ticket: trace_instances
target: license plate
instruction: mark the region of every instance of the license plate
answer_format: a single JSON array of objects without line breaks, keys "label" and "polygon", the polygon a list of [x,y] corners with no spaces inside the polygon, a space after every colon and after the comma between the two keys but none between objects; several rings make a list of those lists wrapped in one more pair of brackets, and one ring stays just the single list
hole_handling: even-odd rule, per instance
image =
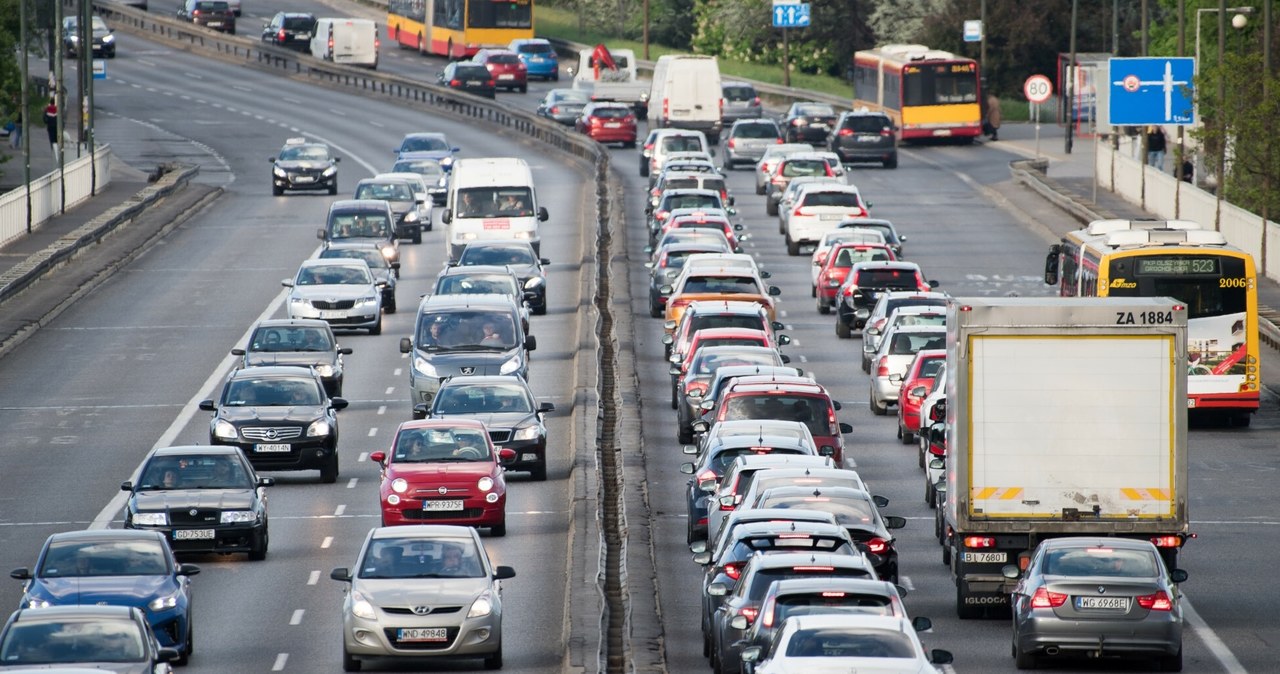
[{"label": "license plate", "polygon": [[320,319],[334,319],[343,318],[347,315],[342,311],[320,311]]},{"label": "license plate", "polygon": [[962,561],[970,563],[1003,563],[1007,562],[1007,552],[966,552],[962,554]]},{"label": "license plate", "polygon": [[825,221],[836,221],[843,220],[845,216],[841,214],[824,214],[820,216],[820,220]]},{"label": "license plate", "polygon": [[526,462],[531,461],[537,461],[537,454],[533,453],[523,453],[521,456],[521,460]]},{"label": "license plate", "polygon": [[311,176],[299,176],[294,178],[294,182],[299,183],[307,183],[312,182],[316,179]]},{"label": "license plate", "polygon": [[499,81],[500,80],[510,80],[514,79],[514,76],[510,74],[503,74],[498,76]]},{"label": "license plate", "polygon": [[441,642],[447,640],[447,632],[446,628],[402,628],[397,630],[397,641],[404,642]]},{"label": "license plate", "polygon": [[1126,597],[1076,597],[1075,603],[1076,609],[1094,609],[1128,611],[1130,598]]},{"label": "license plate", "polygon": [[879,136],[861,136],[857,138],[859,142],[875,142],[879,140]]},{"label": "license plate", "polygon": [[173,540],[211,540],[215,538],[215,533],[213,529],[196,529],[192,530],[186,529],[177,529],[172,532]]},{"label": "license plate", "polygon": [[604,124],[604,128],[620,128],[621,124],[617,122],[608,122]]},{"label": "license plate", "polygon": [[827,130],[829,127],[825,124],[813,124],[812,123],[811,128],[821,130]]},{"label": "license plate", "polygon": [[466,84],[468,86],[479,86],[482,84],[481,81],[467,81]]},{"label": "license plate", "polygon": [[443,511],[459,511],[463,509],[463,500],[428,500],[423,502],[423,510],[428,512]]},{"label": "license plate", "polygon": [[208,27],[213,28],[222,27],[224,23],[220,22],[211,22],[207,24]]},{"label": "license plate", "polygon": [[273,444],[256,444],[253,451],[266,453],[275,452],[290,452],[290,444],[275,443]]}]

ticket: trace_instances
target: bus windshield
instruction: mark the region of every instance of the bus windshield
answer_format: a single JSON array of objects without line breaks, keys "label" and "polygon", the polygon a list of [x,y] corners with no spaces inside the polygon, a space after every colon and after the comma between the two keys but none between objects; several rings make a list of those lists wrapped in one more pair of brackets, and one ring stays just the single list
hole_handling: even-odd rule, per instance
[{"label": "bus windshield", "polygon": [[528,0],[468,0],[467,24],[469,28],[532,28],[532,3]]},{"label": "bus windshield", "polygon": [[[948,63],[928,66],[904,68],[904,79],[903,104],[909,106],[946,105],[977,102],[977,77],[974,71],[967,69],[972,66]],[[965,68],[965,72],[955,72],[955,68]]]},{"label": "bus windshield", "polygon": [[[1248,290],[1242,285],[1235,287],[1224,287],[1223,279],[1245,278],[1243,264],[1239,259],[1226,257],[1211,259],[1203,256],[1196,258],[1181,257],[1137,258],[1121,258],[1114,261],[1111,267],[1111,279],[1125,279],[1128,283],[1111,283],[1107,295],[1123,297],[1172,297],[1187,305],[1187,319],[1205,318],[1246,313]],[[1213,271],[1207,274],[1197,273],[1194,263],[1200,260],[1217,261],[1212,266]]]}]

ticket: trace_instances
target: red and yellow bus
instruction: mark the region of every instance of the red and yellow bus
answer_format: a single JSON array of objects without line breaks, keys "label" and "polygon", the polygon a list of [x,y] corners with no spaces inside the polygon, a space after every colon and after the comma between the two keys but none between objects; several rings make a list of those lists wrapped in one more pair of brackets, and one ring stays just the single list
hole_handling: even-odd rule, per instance
[{"label": "red and yellow bus", "polygon": [[975,60],[913,44],[895,44],[856,52],[854,56],[854,107],[885,112],[894,123],[902,140],[920,140],[938,138],[955,138],[968,143],[981,134],[980,83],[979,65]]},{"label": "red and yellow bus", "polygon": [[533,38],[533,0],[388,0],[388,38],[403,47],[456,59],[470,58],[483,47],[506,47],[512,40]]},{"label": "red and yellow bus", "polygon": [[1188,410],[1222,414],[1238,425],[1246,425],[1260,404],[1260,379],[1257,276],[1254,260],[1249,253],[1229,245],[1220,232],[1208,230],[1191,221],[1152,221],[1100,220],[1064,236],[1061,243],[1053,246],[1046,260],[1045,280],[1064,296],[1121,297],[1172,297],[1186,305],[1188,318]]}]

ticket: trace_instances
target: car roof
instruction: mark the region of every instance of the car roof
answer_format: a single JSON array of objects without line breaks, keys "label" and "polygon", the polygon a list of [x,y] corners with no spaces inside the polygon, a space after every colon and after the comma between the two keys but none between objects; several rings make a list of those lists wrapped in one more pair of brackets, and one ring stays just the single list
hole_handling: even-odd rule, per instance
[{"label": "car roof", "polygon": [[775,581],[770,593],[776,595],[811,592],[832,591],[840,591],[871,594],[882,594],[886,596],[900,596],[897,587],[887,581],[864,578],[834,577],[830,578],[797,577]]},{"label": "car roof", "polygon": [[362,179],[357,182],[357,186],[368,184],[402,184],[410,181],[409,177],[405,177],[386,175],[378,175],[378,176]]},{"label": "car roof", "polygon": [[906,316],[926,314],[945,313],[945,307],[940,307],[937,305],[907,305],[894,308],[890,314],[890,319],[894,315]]},{"label": "car roof", "polygon": [[866,490],[841,485],[827,486],[795,485],[780,485],[766,489],[764,495],[769,496],[795,496],[799,495],[819,497],[826,497],[872,501],[872,495]]},{"label": "car roof", "polygon": [[761,537],[773,534],[798,533],[825,534],[830,533],[846,533],[845,529],[838,524],[819,521],[797,521],[761,520],[744,523],[734,529],[733,538],[738,539],[753,537]]},{"label": "car roof", "polygon": [[372,240],[351,240],[342,239],[332,242],[324,248],[328,250],[364,250],[379,251],[383,250],[384,246],[383,242]]},{"label": "car roof", "polygon": [[471,376],[450,378],[441,383],[441,388],[450,387],[458,387],[486,385],[516,385],[526,389],[530,389],[524,378],[514,374],[512,375],[489,375]]},{"label": "car roof", "polygon": [[361,259],[340,257],[338,258],[312,258],[305,260],[301,263],[300,268],[325,267],[351,267],[363,265],[364,268],[368,269],[368,263]]},{"label": "car roof", "polygon": [[431,311],[453,309],[475,308],[492,309],[496,308],[514,310],[518,308],[511,296],[502,294],[488,293],[478,294],[436,294],[424,296],[419,309],[421,311]]},{"label": "car roof", "polygon": [[385,200],[371,199],[345,199],[332,202],[330,206],[330,212],[345,211],[360,211],[371,210],[383,212],[389,211],[389,205]]},{"label": "car roof", "polygon": [[764,376],[758,377],[752,376],[738,378],[732,385],[728,393],[766,393],[774,391],[782,391],[789,395],[797,395],[830,396],[825,388],[812,379],[797,377],[778,377]]},{"label": "car roof", "polygon": [[1101,537],[1079,537],[1073,536],[1059,539],[1047,539],[1040,543],[1041,547],[1048,549],[1061,548],[1088,548],[1097,547],[1149,551],[1155,547],[1147,540]]},{"label": "car roof", "polygon": [[237,446],[205,445],[180,445],[153,449],[149,456],[155,457],[168,456],[217,455],[243,455]]},{"label": "car roof", "polygon": [[872,629],[905,633],[913,629],[905,617],[854,613],[841,613],[837,614],[812,614],[789,616],[783,624],[791,623],[795,625],[795,629],[846,628],[865,629]]},{"label": "car roof", "polygon": [[231,372],[227,379],[270,378],[301,378],[311,380],[315,378],[307,368],[297,365],[265,365],[238,369]]},{"label": "car roof", "polygon": [[734,463],[743,469],[764,470],[776,470],[791,469],[803,471],[807,469],[820,468],[828,468],[834,470],[846,470],[834,468],[834,461],[830,457],[807,455],[791,455],[759,454],[757,455],[744,455],[735,458]]},{"label": "car roof", "polygon": [[812,449],[812,446],[793,437],[766,433],[759,435],[718,435],[713,440],[713,444],[706,448],[708,452],[738,449],[757,446],[779,448],[790,448],[808,451]]},{"label": "car roof", "polygon": [[166,540],[162,532],[151,530],[121,529],[91,529],[59,532],[50,535],[49,540],[66,541],[70,540],[79,541],[128,540],[139,540],[146,539],[162,541]]},{"label": "car roof", "polygon": [[79,605],[69,605],[53,606],[31,609],[20,609],[15,617],[15,621],[22,622],[29,620],[53,620],[82,617],[87,618],[133,619],[133,611],[141,611],[135,607],[119,605],[97,604],[83,604]]},{"label": "car roof", "polygon": [[374,527],[369,534],[372,539],[401,538],[411,537],[416,538],[473,538],[472,534],[475,530],[471,527],[456,525],[420,525],[406,525]]},{"label": "car roof", "polygon": [[764,330],[736,327],[721,327],[717,328],[706,328],[698,330],[692,337],[693,340],[698,341],[716,338],[738,337],[749,338],[762,338],[767,340],[768,335]]},{"label": "car roof", "polygon": [[917,263],[899,260],[893,261],[868,261],[858,262],[853,265],[853,270],[878,269],[896,269],[906,271],[922,271]]},{"label": "car roof", "polygon": [[945,326],[931,325],[914,325],[908,326],[898,325],[893,330],[893,334],[938,334],[945,333],[947,329]]},{"label": "car roof", "polygon": [[716,313],[733,314],[750,313],[754,314],[767,312],[764,306],[756,302],[751,302],[736,300],[698,300],[689,304],[686,309],[686,313],[693,312],[700,314],[705,313]]},{"label": "car roof", "polygon": [[752,508],[750,509],[737,509],[730,512],[725,522],[727,524],[731,521],[739,526],[758,521],[817,521],[837,523],[835,515],[829,512],[810,509]]},{"label": "car roof", "polygon": [[298,319],[281,318],[277,319],[266,319],[259,321],[255,324],[255,328],[278,327],[307,327],[326,328],[331,326],[328,322],[320,319]]},{"label": "car roof", "polygon": [[773,428],[775,433],[784,428],[788,428],[797,433],[807,432],[808,428],[803,422],[787,420],[765,419],[737,419],[717,422],[716,427],[720,430],[716,435],[723,434],[725,428],[734,429],[739,426],[759,427],[762,434],[766,429]]},{"label": "car roof", "polygon": [[852,555],[831,553],[793,552],[781,552],[773,554],[752,556],[750,564],[758,568],[777,568],[791,566],[810,566],[814,565],[871,569],[869,562],[863,555]]}]

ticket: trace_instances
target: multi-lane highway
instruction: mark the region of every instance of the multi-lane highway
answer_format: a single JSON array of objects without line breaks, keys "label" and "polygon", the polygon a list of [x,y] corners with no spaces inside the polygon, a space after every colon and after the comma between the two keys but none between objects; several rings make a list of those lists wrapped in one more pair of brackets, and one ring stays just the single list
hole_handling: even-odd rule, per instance
[{"label": "multi-lane highway", "polygon": [[[485,540],[499,563],[515,565],[520,575],[505,584],[506,670],[559,672],[574,639],[567,608],[576,593],[596,592],[594,585],[577,583],[570,567],[599,551],[568,540],[581,469],[592,461],[591,448],[570,445],[580,328],[592,300],[581,292],[594,192],[587,167],[519,139],[378,99],[319,88],[121,35],[120,54],[96,92],[104,132],[123,160],[148,165],[176,153],[203,166],[204,180],[226,186],[228,194],[0,362],[0,530],[0,568],[29,565],[47,534],[118,520],[118,487],[150,446],[206,441],[208,417],[195,409],[230,367],[229,353],[255,319],[280,314],[281,280],[316,249],[315,230],[330,200],[325,194],[270,197],[267,160],[289,136],[304,135],[331,143],[340,155],[343,194],[360,178],[388,168],[396,142],[405,131],[444,130],[466,156],[517,155],[533,164],[541,198],[553,215],[543,234],[551,266],[549,315],[532,319],[540,349],[533,354],[532,386],[558,409],[549,420],[553,460],[546,484],[512,478],[509,535]],[[327,579],[329,568],[349,565],[365,533],[377,520],[377,469],[366,460],[408,415],[406,362],[395,345],[411,326],[411,311],[387,317],[382,336],[346,335],[350,408],[342,412],[341,477],[336,485],[320,485],[313,474],[281,474],[271,493],[272,546],[266,562],[196,557],[196,650],[188,672],[338,671],[341,586]],[[625,368],[618,377],[628,422],[622,444],[626,468],[631,659],[641,671],[706,672],[699,635],[698,571],[684,546],[684,485],[657,320],[648,318],[641,191],[634,150],[611,149],[614,168],[625,184],[627,224],[614,243],[628,264],[615,269],[615,323]],[[883,512],[909,518],[898,545],[908,611],[935,619],[926,644],[956,653],[955,672],[1013,671],[1006,620],[959,621],[954,614],[954,590],[931,535],[933,515],[923,502],[923,479],[912,450],[895,441],[893,419],[874,417],[866,407],[868,382],[857,366],[859,341],[836,338],[831,317],[818,315],[809,296],[808,258],[790,258],[745,169],[729,175],[751,251],[783,290],[781,316],[794,342],[784,350],[845,403],[839,419],[855,427],[846,440],[847,463],[891,503]],[[1272,486],[1277,468],[1275,400],[1269,400],[1250,429],[1197,429],[1191,434],[1194,540],[1182,559],[1192,578],[1184,587],[1194,612],[1186,644],[1187,672],[1271,671],[1280,634],[1265,573],[1279,549],[1270,533],[1280,521]],[[1039,271],[1048,240],[1041,232],[1069,225],[1050,207],[1023,204],[1017,215],[1001,205],[1010,196],[1006,152],[979,146],[903,149],[900,169],[857,168],[850,175],[879,216],[893,219],[908,237],[904,254],[953,295],[1047,295]],[[418,246],[404,244],[400,307],[427,290],[443,258],[439,229]],[[384,46],[381,70],[429,80],[444,62]],[[250,36],[277,8],[335,14],[328,3],[247,2],[239,33]],[[527,94],[499,94],[530,110],[550,84],[534,83]],[[170,13],[177,5],[153,0],[152,11]],[[17,606],[17,581],[0,599]],[[341,12],[377,16],[369,10],[342,5]],[[1093,663],[1073,663],[1066,670],[1094,671]],[[1135,667],[1103,665],[1104,671],[1135,671]]]}]

